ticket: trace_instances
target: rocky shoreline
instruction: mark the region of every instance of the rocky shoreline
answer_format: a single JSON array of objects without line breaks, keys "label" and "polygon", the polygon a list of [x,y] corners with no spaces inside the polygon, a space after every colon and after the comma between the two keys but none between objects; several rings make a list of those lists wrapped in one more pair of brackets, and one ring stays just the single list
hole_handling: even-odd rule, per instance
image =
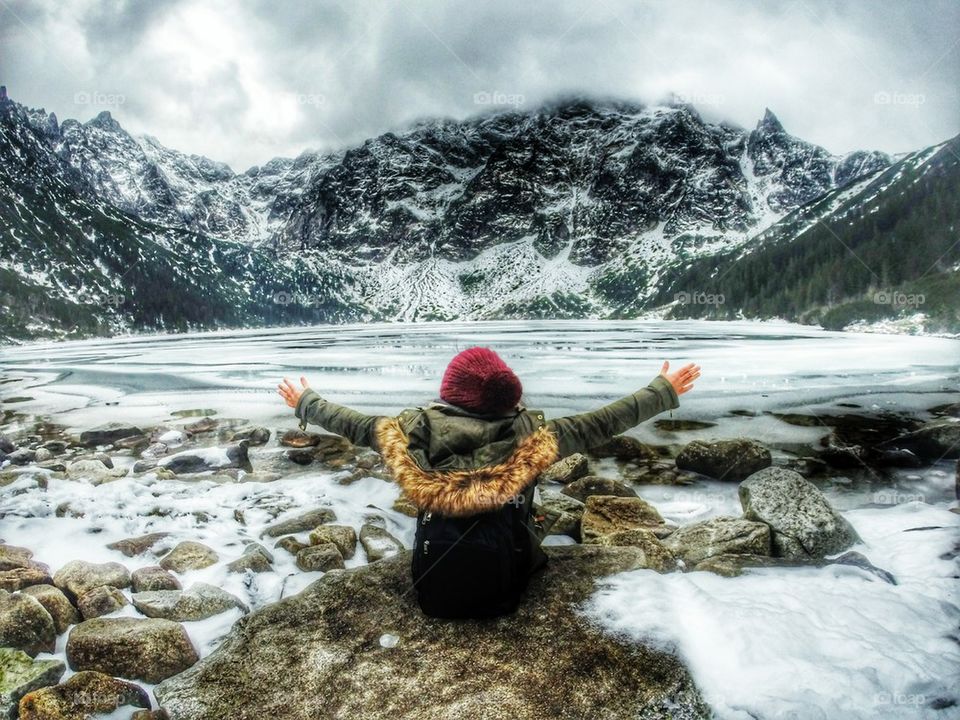
[{"label": "rocky shoreline", "polygon": [[[81,557],[34,557],[34,549],[8,543],[0,536],[0,717],[48,720],[85,717],[130,705],[132,718],[309,717],[362,713],[367,717],[408,717],[436,707],[438,713],[488,715],[495,705],[504,717],[577,717],[603,706],[612,717],[628,714],[653,717],[671,702],[678,717],[709,717],[709,711],[679,659],[603,635],[575,620],[573,607],[587,597],[596,577],[642,567],[661,573],[706,571],[730,577],[764,567],[855,566],[873,581],[895,584],[898,579],[857,550],[858,532],[829,502],[817,483],[838,474],[877,485],[895,469],[920,468],[960,457],[960,402],[929,409],[931,420],[846,406],[833,415],[777,414],[776,420],[800,427],[824,428],[818,445],[769,447],[748,438],[653,446],[622,435],[598,448],[562,459],[540,476],[538,509],[547,533],[571,545],[549,548],[551,563],[518,616],[466,630],[422,618],[410,599],[405,544],[390,530],[389,515],[415,516],[415,509],[398,496],[390,508],[371,509],[360,523],[343,522],[332,507],[272,508],[270,522],[229,561],[206,543],[162,528],[105,544],[118,560],[100,563]],[[0,493],[44,495],[53,482],[81,483],[96,487],[124,481],[236,484],[273,482],[311,472],[328,472],[338,486],[373,480],[392,485],[378,454],[332,434],[271,429],[205,412],[190,412],[150,427],[115,423],[74,434],[47,418],[29,418],[5,411],[0,439]],[[667,522],[644,496],[644,487],[692,485],[704,479],[736,485],[742,512],[681,525]],[[280,553],[302,573],[325,573],[301,593],[251,612],[248,601],[213,584],[191,579],[191,572],[217,566],[244,579],[276,572]],[[219,648],[202,659],[189,624],[235,612],[240,618]],[[464,662],[474,663],[479,677],[495,677],[497,691],[487,695],[460,679]],[[85,512],[68,501],[54,507],[56,518],[78,518]],[[389,679],[349,688],[386,668]],[[233,518],[238,528],[248,527],[243,508],[236,508]],[[551,627],[546,650],[537,643],[543,628]],[[611,695],[609,676],[621,677],[617,695]],[[533,695],[524,687],[542,675]],[[62,648],[63,660],[42,657]],[[153,686],[158,709],[143,685]],[[955,480],[960,498],[960,462]],[[682,434],[683,422],[668,427]]]}]

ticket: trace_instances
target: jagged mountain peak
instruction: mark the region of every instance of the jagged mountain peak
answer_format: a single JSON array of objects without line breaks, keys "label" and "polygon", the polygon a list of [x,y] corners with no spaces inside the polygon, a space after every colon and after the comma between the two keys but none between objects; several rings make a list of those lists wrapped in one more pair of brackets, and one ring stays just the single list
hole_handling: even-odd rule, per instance
[{"label": "jagged mountain peak", "polygon": [[756,131],[765,134],[786,134],[782,124],[775,114],[769,108],[765,108],[764,114],[761,120],[759,120],[756,127]]}]

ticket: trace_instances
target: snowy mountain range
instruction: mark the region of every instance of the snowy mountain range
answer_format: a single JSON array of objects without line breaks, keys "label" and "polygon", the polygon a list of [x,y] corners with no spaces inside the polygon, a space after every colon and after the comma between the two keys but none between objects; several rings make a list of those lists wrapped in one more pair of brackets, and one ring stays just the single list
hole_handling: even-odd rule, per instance
[{"label": "snowy mountain range", "polygon": [[788,134],[769,109],[752,130],[705,121],[691,105],[563,101],[528,112],[506,112],[469,119],[422,122],[402,133],[387,133],[335,154],[304,153],[295,159],[280,158],[238,174],[224,164],[167,148],[151,136],[132,136],[106,111],[84,124],[5,100],[0,101],[0,227],[2,297],[10,318],[0,333],[12,339],[49,335],[327,321],[633,315],[650,309],[667,281],[695,261],[750,249],[758,238],[799,209],[836,193],[850,192],[906,159],[867,149],[840,156]]}]

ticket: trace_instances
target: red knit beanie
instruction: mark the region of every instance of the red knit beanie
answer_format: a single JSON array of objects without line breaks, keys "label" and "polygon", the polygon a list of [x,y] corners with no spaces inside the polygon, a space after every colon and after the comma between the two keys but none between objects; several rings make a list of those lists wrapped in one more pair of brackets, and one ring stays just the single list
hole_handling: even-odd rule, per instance
[{"label": "red knit beanie", "polygon": [[447,402],[481,414],[504,414],[514,408],[519,402],[522,392],[522,385],[519,379],[514,373],[492,349],[485,347],[471,347],[457,354],[448,364],[441,383],[440,398]]}]

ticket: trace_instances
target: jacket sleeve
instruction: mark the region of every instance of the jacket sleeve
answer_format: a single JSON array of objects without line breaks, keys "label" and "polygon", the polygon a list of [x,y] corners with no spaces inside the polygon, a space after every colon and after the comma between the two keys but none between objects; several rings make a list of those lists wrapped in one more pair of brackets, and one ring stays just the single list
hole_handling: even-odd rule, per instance
[{"label": "jacket sleeve", "polygon": [[305,430],[308,423],[319,425],[328,431],[346,437],[355,445],[370,447],[376,449],[375,423],[381,416],[368,415],[324,399],[312,389],[308,389],[301,396],[295,410],[295,415],[300,420],[299,429]]},{"label": "jacket sleeve", "polygon": [[546,425],[557,435],[560,458],[576,452],[582,452],[602,444],[613,436],[623,432],[662,412],[679,407],[679,398],[671,383],[659,374],[646,386],[623,398],[591,412],[552,419]]}]

